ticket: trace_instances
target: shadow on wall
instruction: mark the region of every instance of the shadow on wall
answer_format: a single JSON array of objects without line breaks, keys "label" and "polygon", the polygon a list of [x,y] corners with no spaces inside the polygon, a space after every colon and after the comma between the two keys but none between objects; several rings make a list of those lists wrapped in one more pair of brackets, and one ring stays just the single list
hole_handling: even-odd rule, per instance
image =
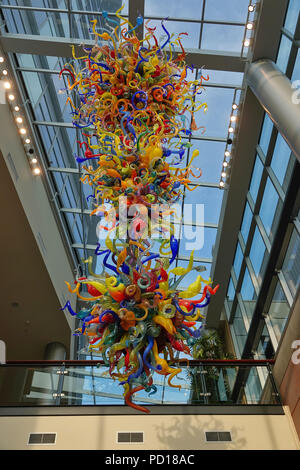
[{"label": "shadow on wall", "polygon": [[[219,449],[228,449],[232,450],[245,448],[246,442],[247,442],[245,438],[239,437],[239,432],[245,429],[233,426],[229,426],[225,429],[222,421],[212,416],[208,417],[206,422],[202,422],[203,416],[196,417],[187,415],[186,417],[180,418],[174,417],[168,425],[163,424],[159,426],[155,426],[158,440],[161,444],[161,449],[180,449],[184,450],[197,449],[210,449],[214,450]],[[232,440],[231,442],[206,442],[205,435],[205,431],[230,431]]]}]

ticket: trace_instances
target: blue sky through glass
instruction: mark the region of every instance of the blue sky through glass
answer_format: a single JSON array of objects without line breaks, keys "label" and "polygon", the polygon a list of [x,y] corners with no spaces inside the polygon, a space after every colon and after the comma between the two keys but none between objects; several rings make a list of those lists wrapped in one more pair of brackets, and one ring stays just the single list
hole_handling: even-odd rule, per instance
[{"label": "blue sky through glass", "polygon": [[205,14],[204,18],[208,20],[214,20],[242,22],[246,22],[246,17],[247,17],[249,1],[247,0],[228,0],[224,1],[216,0],[207,0],[205,7]]},{"label": "blue sky through glass", "polygon": [[145,8],[144,13],[146,17],[156,16],[166,18],[164,17],[177,18],[184,18],[201,19],[203,3],[203,0],[163,0],[165,1],[157,0],[145,0]]}]

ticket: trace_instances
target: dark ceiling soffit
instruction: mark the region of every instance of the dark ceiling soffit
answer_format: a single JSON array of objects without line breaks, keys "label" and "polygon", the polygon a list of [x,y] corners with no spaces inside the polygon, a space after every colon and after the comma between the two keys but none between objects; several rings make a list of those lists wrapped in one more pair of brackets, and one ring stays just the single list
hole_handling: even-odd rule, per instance
[{"label": "dark ceiling soffit", "polygon": [[[247,87],[243,107],[240,118],[239,129],[234,150],[234,160],[232,169],[229,189],[225,192],[219,222],[219,229],[215,245],[215,254],[211,274],[211,278],[220,285],[217,295],[213,296],[207,311],[207,327],[217,327],[219,322],[225,298],[232,265],[245,202],[255,157],[255,146],[258,141],[263,115],[263,110],[253,93]],[[276,59],[281,34],[280,30],[284,22],[287,0],[264,0],[260,5],[252,56],[252,61],[264,58]]]},{"label": "dark ceiling soffit", "polygon": [[[82,45],[83,39],[57,38],[46,37],[35,35],[24,35],[7,33],[0,37],[1,46],[5,52],[61,57],[68,58],[72,57],[72,51],[71,46],[75,45],[75,55],[80,57],[83,53]],[[231,53],[219,51],[214,51],[194,49],[186,49],[186,61],[188,65],[193,65],[197,68],[204,67],[209,70],[219,70],[239,72],[244,72],[245,68],[246,60],[237,53]],[[95,41],[85,41],[85,46],[93,46]],[[175,49],[175,55],[180,51]]]}]

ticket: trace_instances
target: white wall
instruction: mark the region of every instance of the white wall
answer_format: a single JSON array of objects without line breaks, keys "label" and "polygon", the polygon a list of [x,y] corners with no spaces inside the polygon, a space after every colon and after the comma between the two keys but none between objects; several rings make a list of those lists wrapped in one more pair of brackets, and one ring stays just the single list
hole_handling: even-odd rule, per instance
[{"label": "white wall", "polygon": [[[145,415],[123,416],[51,416],[21,417],[0,417],[0,450],[22,449],[73,450],[112,450],[116,449],[125,450],[213,450],[217,449],[268,450],[300,450],[300,446],[295,429],[287,407],[284,415]],[[56,445],[27,445],[28,435],[32,432],[38,432],[42,433],[57,432]],[[144,431],[144,444],[116,444],[117,431],[138,432]],[[204,431],[230,431],[232,436],[232,442],[226,443],[206,443]]]}]

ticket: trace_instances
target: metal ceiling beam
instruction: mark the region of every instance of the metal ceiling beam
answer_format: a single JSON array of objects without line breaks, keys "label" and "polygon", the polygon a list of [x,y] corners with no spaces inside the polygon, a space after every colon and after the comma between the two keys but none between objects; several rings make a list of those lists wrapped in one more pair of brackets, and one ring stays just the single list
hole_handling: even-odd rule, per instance
[{"label": "metal ceiling beam", "polygon": [[[12,34],[8,33],[0,36],[0,40],[1,46],[4,52],[50,56],[68,58],[72,57],[72,45],[75,45],[75,53],[77,57],[85,53],[82,48],[83,39],[60,38],[36,35],[32,35]],[[194,49],[186,49],[186,61],[189,66],[193,65],[197,68],[205,68],[209,70],[218,70],[238,72],[244,72],[247,59],[240,57],[240,53],[230,53],[226,52]],[[85,46],[93,46],[95,41],[85,41]],[[181,51],[175,48],[175,56]]]}]

